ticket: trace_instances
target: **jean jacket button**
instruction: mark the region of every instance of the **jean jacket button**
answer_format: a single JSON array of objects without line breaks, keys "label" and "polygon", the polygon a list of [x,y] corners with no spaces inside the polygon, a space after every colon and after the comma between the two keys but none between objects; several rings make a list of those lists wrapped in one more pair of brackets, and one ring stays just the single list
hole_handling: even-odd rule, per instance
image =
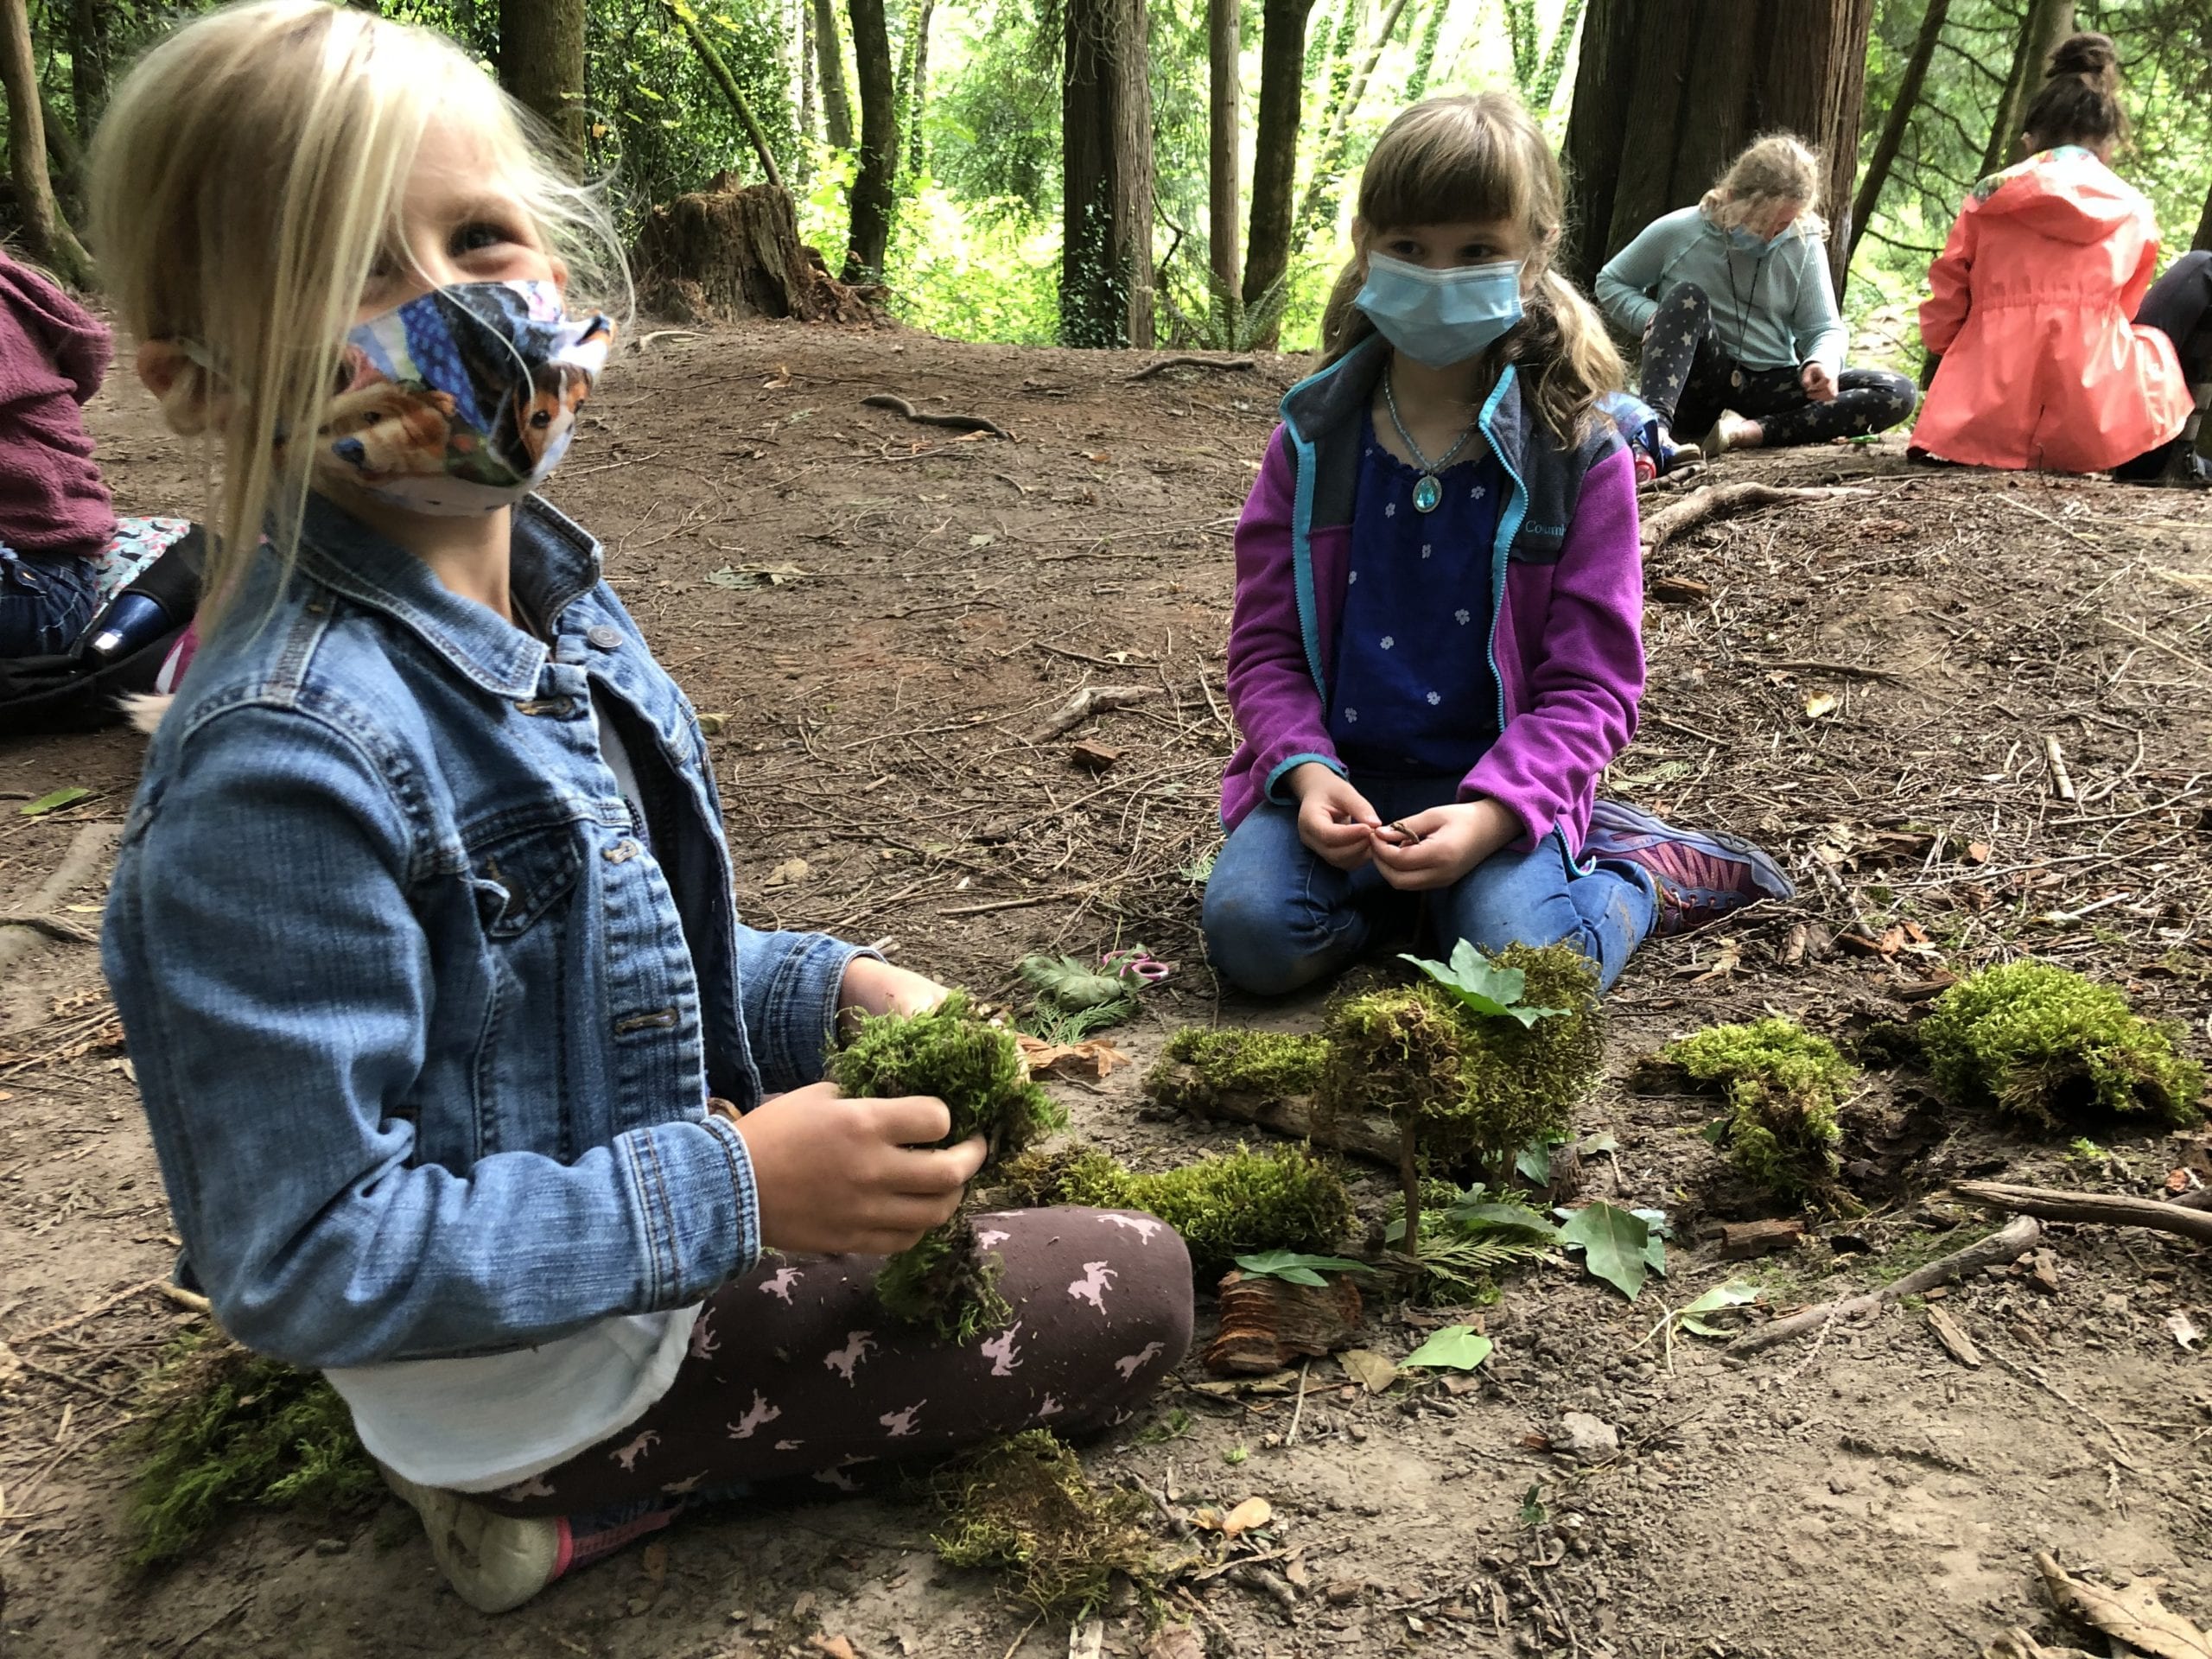
[{"label": "jean jacket button", "polygon": [[585,635],[588,644],[597,649],[612,651],[620,648],[624,642],[622,632],[611,624],[599,624],[589,627]]}]

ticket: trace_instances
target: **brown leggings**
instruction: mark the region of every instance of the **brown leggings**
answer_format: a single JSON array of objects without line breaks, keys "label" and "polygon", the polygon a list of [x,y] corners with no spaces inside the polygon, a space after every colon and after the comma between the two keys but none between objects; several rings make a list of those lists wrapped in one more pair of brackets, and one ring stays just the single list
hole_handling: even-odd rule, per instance
[{"label": "brown leggings", "polygon": [[675,1499],[741,1484],[804,1475],[849,1490],[853,1465],[941,1455],[1001,1433],[1039,1426],[1071,1433],[1103,1426],[1180,1362],[1192,1336],[1191,1263],[1180,1237],[1154,1217],[1130,1211],[1059,1208],[978,1215],[978,1237],[1003,1263],[998,1287],[1014,1311],[1006,1329],[956,1348],[893,1324],[874,1300],[877,1257],[772,1257],[709,1297],[695,1326],[689,1354],[667,1393],[639,1419],[550,1471],[476,1500],[500,1513],[524,1516],[579,1515],[660,1497]]}]

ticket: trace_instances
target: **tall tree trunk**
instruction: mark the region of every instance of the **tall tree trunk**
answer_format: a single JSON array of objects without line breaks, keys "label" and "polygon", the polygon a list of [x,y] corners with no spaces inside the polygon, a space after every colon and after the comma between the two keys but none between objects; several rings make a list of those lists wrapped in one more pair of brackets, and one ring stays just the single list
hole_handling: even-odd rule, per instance
[{"label": "tall tree trunk", "polygon": [[90,287],[93,279],[92,262],[68,225],[54,199],[48,167],[42,107],[26,0],[0,0],[0,86],[5,86],[10,167],[24,239],[30,255],[75,287]]},{"label": "tall tree trunk", "polygon": [[778,163],[765,133],[741,86],[696,16],[680,0],[663,0],[664,6],[688,38],[740,121],[755,152],[767,185],[779,191],[785,188]]},{"label": "tall tree trunk", "polygon": [[918,171],[923,164],[921,109],[926,95],[928,41],[935,0],[913,0],[909,8],[906,35],[901,50],[896,99],[900,113],[902,170],[909,175]]},{"label": "tall tree trunk", "polygon": [[858,168],[851,191],[850,234],[843,280],[855,283],[880,280],[894,211],[899,143],[899,113],[885,0],[849,0],[861,106]]},{"label": "tall tree trunk", "polygon": [[1403,96],[1408,105],[1418,102],[1424,97],[1433,73],[1434,59],[1441,33],[1449,9],[1449,0],[1433,0],[1425,25],[1417,44],[1413,65]]},{"label": "tall tree trunk", "polygon": [[[1298,139],[1304,91],[1306,29],[1314,0],[1262,0],[1263,30],[1249,223],[1242,294],[1247,309],[1263,299],[1286,274],[1290,253]],[[1273,346],[1274,329],[1255,345]]]},{"label": "tall tree trunk", "polygon": [[1983,177],[2001,170],[2012,163],[2024,129],[2025,112],[2043,79],[2044,68],[2051,52],[2074,29],[2074,9],[2071,0],[2030,0],[2005,88],[1994,116],[1991,137],[1980,166]]},{"label": "tall tree trunk", "polygon": [[830,146],[848,152],[854,148],[855,137],[851,104],[844,72],[842,48],[835,0],[810,0],[813,25],[813,36],[826,138]]},{"label": "tall tree trunk", "polygon": [[1849,238],[1845,259],[1846,271],[1878,206],[1880,194],[1920,96],[1948,13],[1950,0],[1929,0],[1915,42],[1878,141],[1864,170],[1852,203]]},{"label": "tall tree trunk", "polygon": [[[1732,0],[1681,0],[1661,7],[1625,0],[1590,0],[1563,155],[1580,210],[1568,226],[1561,264],[1584,281],[1655,218],[1697,200],[1752,137],[1775,128],[1795,131],[1821,150],[1827,164],[1823,194],[1830,219],[1849,219],[1873,0],[1791,0],[1788,4],[1751,5]],[[1840,272],[1851,237],[1848,222],[1835,225],[1828,246],[1832,271]]]},{"label": "tall tree trunk", "polygon": [[1153,166],[1147,24],[1144,0],[1064,0],[1063,139],[1064,215],[1060,316],[1063,343],[1080,346],[1149,346],[1153,340],[1152,271]]},{"label": "tall tree trunk", "polygon": [[111,46],[109,25],[113,0],[69,0],[67,41],[71,60],[71,91],[76,126],[80,133],[89,135],[104,107],[107,94]]},{"label": "tall tree trunk", "polygon": [[817,77],[813,44],[814,30],[811,8],[807,0],[799,0],[797,11],[799,94],[798,114],[798,129],[803,137],[810,142],[818,138]]},{"label": "tall tree trunk", "polygon": [[1375,68],[1405,10],[1409,0],[1390,0],[1371,46],[1359,61],[1337,104],[1316,153],[1313,170],[1294,221],[1295,246],[1302,247],[1319,226],[1326,209],[1334,204],[1342,184],[1349,123],[1358,109]]},{"label": "tall tree trunk", "polygon": [[1241,105],[1240,60],[1241,0],[1208,0],[1209,86],[1209,254],[1213,303],[1225,312],[1231,341],[1239,335],[1241,261],[1239,251],[1241,208],[1240,166]]},{"label": "tall tree trunk", "polygon": [[2192,250],[2212,250],[2212,189],[2209,191],[2191,244]]},{"label": "tall tree trunk", "polygon": [[585,0],[500,0],[497,69],[501,86],[547,124],[572,160],[581,162],[586,153],[588,124],[583,99],[585,69]]}]

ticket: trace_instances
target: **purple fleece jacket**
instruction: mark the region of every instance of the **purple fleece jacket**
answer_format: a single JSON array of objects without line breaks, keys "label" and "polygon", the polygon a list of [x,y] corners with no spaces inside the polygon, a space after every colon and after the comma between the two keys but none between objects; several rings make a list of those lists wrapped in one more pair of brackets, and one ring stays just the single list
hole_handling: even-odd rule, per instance
[{"label": "purple fleece jacket", "polygon": [[[1499,736],[1460,785],[1459,798],[1492,798],[1513,810],[1526,828],[1525,849],[1556,827],[1579,856],[1600,773],[1633,736],[1645,673],[1641,630],[1643,591],[1631,459],[1609,422],[1571,448],[1561,447],[1522,400],[1517,372],[1509,365],[1480,415],[1478,427],[1512,482],[1494,546],[1493,591],[1499,594],[1488,647],[1500,694]],[[1244,738],[1224,775],[1222,819],[1231,830],[1263,799],[1289,804],[1282,779],[1294,765],[1316,760],[1344,774],[1326,728],[1327,690],[1351,561],[1352,505],[1363,416],[1384,360],[1382,341],[1372,339],[1285,394],[1281,421],[1236,531],[1236,585],[1227,668],[1227,692]]]},{"label": "purple fleece jacket", "polygon": [[54,556],[99,554],[115,533],[115,515],[79,407],[98,391],[111,358],[111,337],[106,327],[47,276],[28,266],[0,255],[0,543],[21,553]]}]

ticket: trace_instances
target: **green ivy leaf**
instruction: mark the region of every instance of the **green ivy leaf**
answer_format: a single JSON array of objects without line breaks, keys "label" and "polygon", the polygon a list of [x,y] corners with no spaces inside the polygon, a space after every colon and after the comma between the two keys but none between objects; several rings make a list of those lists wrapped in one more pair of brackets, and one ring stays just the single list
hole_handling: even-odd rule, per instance
[{"label": "green ivy leaf", "polygon": [[1279,1249],[1235,1257],[1236,1266],[1250,1277],[1276,1277],[1298,1285],[1321,1287],[1327,1282],[1320,1276],[1323,1272],[1369,1272],[1368,1264],[1339,1256],[1313,1255]]},{"label": "green ivy leaf", "polygon": [[1599,1200],[1570,1213],[1558,1236],[1564,1244],[1581,1247],[1589,1273],[1620,1290],[1632,1303],[1638,1297],[1651,1266],[1648,1251],[1655,1242],[1649,1224],[1642,1217]]},{"label": "green ivy leaf", "polygon": [[1528,1027],[1538,1019],[1570,1012],[1563,1009],[1525,1007],[1519,1002],[1526,987],[1524,971],[1497,965],[1464,938],[1455,945],[1448,964],[1402,953],[1400,958],[1416,966],[1471,1011],[1487,1016],[1511,1018]]},{"label": "green ivy leaf", "polygon": [[1702,1337],[1719,1338],[1732,1334],[1729,1331],[1712,1325],[1702,1317],[1757,1302],[1763,1294],[1759,1287],[1744,1281],[1732,1281],[1706,1292],[1677,1311],[1675,1317],[1681,1327]]},{"label": "green ivy leaf", "polygon": [[78,786],[59,789],[29,803],[18,809],[20,816],[40,816],[74,804],[89,797],[93,791],[87,787]]},{"label": "green ivy leaf", "polygon": [[1471,1325],[1459,1325],[1439,1329],[1401,1363],[1402,1366],[1471,1370],[1479,1367],[1493,1351],[1491,1339],[1474,1332]]},{"label": "green ivy leaf", "polygon": [[1536,1186],[1547,1185],[1550,1178],[1550,1157],[1552,1147],[1561,1142],[1541,1141],[1523,1148],[1516,1155],[1515,1171],[1525,1180]]},{"label": "green ivy leaf", "polygon": [[1466,1231],[1502,1230],[1526,1231],[1549,1242],[1557,1242],[1560,1230],[1541,1214],[1522,1205],[1507,1201],[1478,1201],[1456,1204],[1444,1211],[1445,1219]]}]

